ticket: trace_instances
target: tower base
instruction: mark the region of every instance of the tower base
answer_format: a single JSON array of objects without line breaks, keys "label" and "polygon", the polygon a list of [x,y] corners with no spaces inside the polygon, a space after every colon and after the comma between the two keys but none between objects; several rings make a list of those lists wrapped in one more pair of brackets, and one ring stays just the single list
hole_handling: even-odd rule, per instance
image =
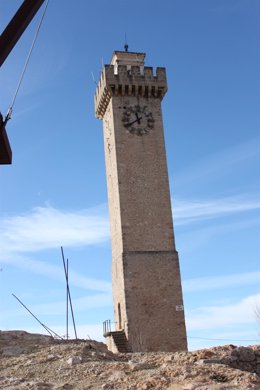
[{"label": "tower base", "polygon": [[114,295],[115,321],[116,324],[121,324],[117,329],[125,332],[128,343],[129,351],[136,352],[150,352],[163,351],[168,352],[183,351],[187,351],[187,343],[182,294],[180,276],[178,254],[176,251],[147,251],[143,252],[124,252],[122,258],[122,264],[124,272],[124,302],[120,302],[122,296],[117,293],[117,285],[113,286]]}]

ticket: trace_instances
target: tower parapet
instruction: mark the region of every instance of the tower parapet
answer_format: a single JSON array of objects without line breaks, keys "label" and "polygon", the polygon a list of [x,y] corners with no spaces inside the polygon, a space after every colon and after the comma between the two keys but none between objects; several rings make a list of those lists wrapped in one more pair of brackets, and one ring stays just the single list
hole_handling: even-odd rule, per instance
[{"label": "tower parapet", "polygon": [[[151,97],[162,100],[167,91],[167,87],[166,68],[157,66],[155,76],[152,67],[145,67],[143,60],[145,59],[137,55],[144,56],[144,53],[132,53],[127,52],[126,59],[120,57],[120,55],[118,60],[118,53],[126,53],[124,52],[115,52],[110,65],[105,65],[103,70],[96,90],[95,99],[95,112],[97,118],[102,119],[112,96],[130,96],[150,98]],[[131,58],[131,53],[133,57]]]}]

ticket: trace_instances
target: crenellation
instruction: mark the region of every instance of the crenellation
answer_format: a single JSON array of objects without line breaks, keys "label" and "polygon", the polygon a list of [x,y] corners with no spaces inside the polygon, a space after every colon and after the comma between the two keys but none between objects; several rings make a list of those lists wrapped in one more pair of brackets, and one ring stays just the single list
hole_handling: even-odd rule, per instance
[{"label": "crenellation", "polygon": [[156,78],[157,76],[158,80],[163,81],[167,84],[166,77],[166,71],[165,67],[157,67],[156,70]]},{"label": "crenellation", "polygon": [[109,101],[112,96],[132,96],[150,98],[158,98],[162,100],[167,90],[166,70],[162,67],[156,68],[156,75],[154,76],[152,67],[144,67],[144,73],[142,74],[142,66],[137,66],[117,65],[117,73],[115,74],[114,69],[116,65],[105,65],[101,75],[101,77],[97,86],[95,97],[95,107],[96,117],[102,119]]},{"label": "crenellation", "polygon": [[152,79],[154,77],[153,72],[153,67],[144,67],[144,76],[149,79]]},{"label": "crenellation", "polygon": [[103,69],[104,75],[104,81],[105,83],[107,79],[111,77],[113,78],[115,76],[114,73],[114,65],[107,64],[105,65],[104,66],[104,71]]}]

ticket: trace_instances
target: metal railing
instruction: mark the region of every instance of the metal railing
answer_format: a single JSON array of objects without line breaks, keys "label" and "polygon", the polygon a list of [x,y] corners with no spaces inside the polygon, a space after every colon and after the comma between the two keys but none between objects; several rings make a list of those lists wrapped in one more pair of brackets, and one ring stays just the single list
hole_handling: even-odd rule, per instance
[{"label": "metal railing", "polygon": [[105,336],[110,333],[111,333],[111,320],[107,320],[103,322],[103,335]]}]

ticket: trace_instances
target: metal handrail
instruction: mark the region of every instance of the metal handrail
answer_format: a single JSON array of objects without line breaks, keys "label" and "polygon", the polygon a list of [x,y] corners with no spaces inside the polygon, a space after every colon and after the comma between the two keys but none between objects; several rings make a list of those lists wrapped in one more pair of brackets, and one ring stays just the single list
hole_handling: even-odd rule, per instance
[{"label": "metal handrail", "polygon": [[103,334],[104,336],[108,334],[109,333],[111,333],[111,320],[107,320],[103,322]]}]

